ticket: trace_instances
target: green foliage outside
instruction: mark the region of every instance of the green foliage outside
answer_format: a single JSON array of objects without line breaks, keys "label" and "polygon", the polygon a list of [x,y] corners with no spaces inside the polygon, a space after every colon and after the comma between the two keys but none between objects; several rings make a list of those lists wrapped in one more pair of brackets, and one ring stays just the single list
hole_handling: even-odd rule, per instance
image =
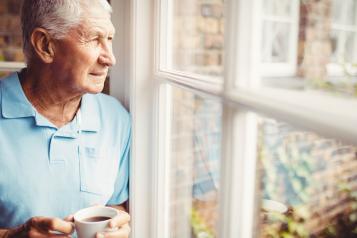
[{"label": "green foliage outside", "polygon": [[197,210],[193,207],[191,210],[191,225],[193,234],[195,238],[215,238],[214,233],[205,223],[205,222],[200,216]]},{"label": "green foliage outside", "polygon": [[324,238],[357,238],[357,191],[353,191],[349,185],[345,183],[339,183],[339,190],[347,195],[347,197],[351,204],[350,209],[341,214],[338,214],[334,220],[326,229],[322,231],[319,237]]},{"label": "green foliage outside", "polygon": [[328,92],[340,94],[353,96],[357,96],[357,87],[356,76],[351,73],[352,72],[357,72],[357,63],[353,64],[350,64],[342,63],[341,66],[342,67],[344,72],[344,76],[343,79],[342,79],[337,82],[333,82],[320,79],[309,81],[307,86],[313,88],[320,89]]},{"label": "green foliage outside", "polygon": [[[309,230],[309,222],[313,220],[312,215],[310,198],[313,198],[324,184],[314,178],[314,174],[334,168],[328,168],[328,163],[324,160],[330,158],[316,157],[316,145],[312,142],[321,139],[317,136],[309,140],[297,136],[293,131],[276,122],[268,122],[261,125],[262,128],[259,137],[259,157],[262,167],[262,184],[263,198],[275,200],[283,203],[289,206],[288,212],[283,214],[274,212],[261,212],[261,225],[262,229],[260,237],[269,238],[357,238],[357,193],[356,188],[351,188],[347,180],[342,178],[340,181],[334,181],[338,189],[335,195],[343,199],[343,203],[349,207],[342,212],[331,218],[325,229],[318,232]],[[282,126],[275,134],[271,134],[272,129],[268,126],[275,128]],[[326,143],[325,146],[331,149],[333,145]],[[285,130],[285,134],[279,130]],[[325,150],[322,147],[317,150]]]},{"label": "green foliage outside", "polygon": [[[262,167],[263,197],[268,199],[277,200],[285,204],[289,204],[290,206],[287,212],[283,214],[275,212],[262,213],[262,226],[261,237],[268,238],[308,238],[310,233],[306,230],[305,223],[309,216],[309,212],[307,206],[312,188],[314,184],[313,173],[318,167],[311,155],[312,145],[303,141],[297,141],[294,143],[289,142],[289,136],[294,132],[289,132],[285,135],[279,135],[282,137],[270,138],[264,138],[264,125],[260,135],[259,157]],[[278,127],[278,124],[274,124],[269,124]]]}]

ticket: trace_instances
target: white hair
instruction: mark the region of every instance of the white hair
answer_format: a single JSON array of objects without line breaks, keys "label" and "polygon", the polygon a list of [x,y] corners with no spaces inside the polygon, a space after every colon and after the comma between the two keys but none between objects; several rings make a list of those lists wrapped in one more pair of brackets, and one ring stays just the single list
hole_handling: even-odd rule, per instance
[{"label": "white hair", "polygon": [[27,61],[29,62],[33,53],[33,48],[31,42],[31,34],[35,28],[40,27],[46,29],[51,36],[56,39],[60,39],[66,36],[70,29],[79,25],[81,22],[85,9],[94,4],[97,4],[110,14],[112,12],[112,8],[106,0],[24,0],[22,8],[21,17],[23,40],[23,50]]}]

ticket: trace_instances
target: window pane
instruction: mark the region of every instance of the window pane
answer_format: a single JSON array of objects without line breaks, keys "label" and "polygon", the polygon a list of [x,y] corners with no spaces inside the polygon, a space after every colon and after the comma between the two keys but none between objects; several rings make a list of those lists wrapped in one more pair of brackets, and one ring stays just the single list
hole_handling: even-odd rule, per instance
[{"label": "window pane", "polygon": [[286,23],[280,23],[265,21],[263,28],[263,35],[264,41],[262,41],[262,62],[288,62],[289,46],[289,42],[290,24]]},{"label": "window pane", "polygon": [[259,130],[259,139],[258,154],[260,163],[261,207],[259,225],[260,237],[288,237],[301,238],[305,237],[330,238],[355,237],[357,226],[357,167],[356,146],[348,145],[332,139],[325,138],[315,133],[298,129],[286,123],[267,118],[261,118],[258,126]]},{"label": "window pane", "polygon": [[170,238],[186,238],[217,237],[218,199],[219,181],[220,177],[219,170],[221,148],[220,144],[221,138],[221,104],[213,99],[204,98],[183,90],[176,88],[172,88],[171,140],[170,163],[170,191]]},{"label": "window pane", "polygon": [[345,51],[346,51],[346,56],[347,62],[356,62],[357,64],[357,55],[355,52],[357,49],[357,31],[356,33],[352,33],[348,34]]},{"label": "window pane", "polygon": [[263,10],[265,15],[268,16],[288,16],[291,14],[291,10],[292,4],[293,1],[289,0],[264,0],[263,3]]},{"label": "window pane", "polygon": [[333,22],[334,22],[338,24],[353,25],[357,25],[357,18],[356,20],[357,12],[356,14],[357,8],[357,1],[355,0],[333,0],[332,3],[332,10]]},{"label": "window pane", "polygon": [[223,42],[224,44],[223,33],[224,20],[223,13],[223,0],[208,1],[196,0],[168,0],[172,6],[172,14],[168,16],[170,24],[172,21],[172,26],[168,24],[167,50],[165,52],[167,55],[167,62],[163,62],[169,70],[175,70],[198,74],[207,75],[217,77],[221,77],[223,73]]},{"label": "window pane", "polygon": [[24,61],[24,57],[22,51],[22,41],[20,21],[20,12],[22,0],[2,0],[0,3],[0,62],[3,61],[16,62],[20,62]]},{"label": "window pane", "polygon": [[337,31],[337,30],[332,32],[331,37],[331,42],[332,50],[331,61],[338,63],[349,62],[355,62],[357,57],[355,56],[357,56],[354,52],[356,48],[356,40],[357,33],[351,32],[341,31]]},{"label": "window pane", "polygon": [[[346,0],[296,1],[272,1],[261,0],[264,12],[269,11],[270,17],[262,16],[262,37],[259,47],[261,47],[259,62],[261,67],[255,67],[261,69],[261,85],[271,87],[278,87],[302,90],[314,90],[328,92],[335,96],[357,96],[357,0]],[[281,16],[282,10],[273,10],[280,9],[290,9],[290,17]],[[280,2],[283,6],[277,6]]]}]

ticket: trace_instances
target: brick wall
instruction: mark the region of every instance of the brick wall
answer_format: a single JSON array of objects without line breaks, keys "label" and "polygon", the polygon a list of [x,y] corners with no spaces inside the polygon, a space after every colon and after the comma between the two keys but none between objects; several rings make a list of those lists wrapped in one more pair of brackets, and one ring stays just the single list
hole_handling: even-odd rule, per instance
[{"label": "brick wall", "polygon": [[309,81],[317,81],[326,80],[327,74],[326,66],[330,62],[331,48],[331,42],[330,38],[331,30],[331,7],[332,5],[331,0],[307,0],[301,2],[300,9],[300,18],[298,50],[298,62],[300,65],[298,74]]},{"label": "brick wall", "polygon": [[219,103],[195,95],[184,90],[174,88],[172,91],[172,100],[173,105],[171,130],[170,171],[170,217],[171,221],[170,238],[188,238],[195,237],[190,233],[195,233],[194,229],[197,224],[192,224],[192,216],[193,210],[202,224],[202,232],[209,232],[215,235],[218,216],[217,184],[219,179],[220,145],[221,123],[221,107]]},{"label": "brick wall", "polygon": [[[351,145],[345,145],[335,140],[323,138],[314,133],[302,131],[292,127],[285,123],[281,123],[269,120],[264,120],[260,126],[261,136],[260,141],[262,152],[259,159],[263,162],[262,183],[263,198],[276,200],[294,209],[301,209],[308,211],[303,224],[305,230],[311,234],[317,234],[336,222],[337,215],[348,215],[356,212],[355,203],[351,195],[357,191],[357,148]],[[268,228],[263,226],[263,230]]]},{"label": "brick wall", "polygon": [[201,0],[193,1],[185,0],[183,1],[174,1],[174,25],[173,48],[173,65],[175,69],[209,75],[223,75],[223,45],[224,41],[223,34],[224,29],[223,8],[223,0]]},{"label": "brick wall", "polygon": [[172,115],[175,115],[172,119],[171,145],[170,172],[170,209],[171,233],[170,237],[175,238],[190,238],[191,234],[190,217],[192,205],[192,189],[193,165],[194,161],[193,154],[194,149],[192,141],[193,135],[194,96],[190,93],[186,93],[180,90],[173,90],[173,106],[174,104]]}]

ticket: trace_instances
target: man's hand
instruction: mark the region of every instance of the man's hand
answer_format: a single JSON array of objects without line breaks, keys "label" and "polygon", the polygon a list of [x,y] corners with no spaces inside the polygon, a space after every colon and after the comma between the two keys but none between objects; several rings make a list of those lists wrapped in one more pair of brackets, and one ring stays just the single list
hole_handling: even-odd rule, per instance
[{"label": "man's hand", "polygon": [[70,235],[74,230],[74,223],[70,222],[57,218],[38,217],[34,217],[29,219],[26,223],[16,228],[8,230],[5,237],[8,238],[62,238],[66,238],[70,237]]},{"label": "man's hand", "polygon": [[102,232],[97,233],[96,238],[127,238],[129,237],[130,229],[131,231],[129,224],[130,219],[130,215],[126,212],[121,210],[119,210],[119,214],[115,217],[111,219],[109,223],[109,227],[108,231]]}]

